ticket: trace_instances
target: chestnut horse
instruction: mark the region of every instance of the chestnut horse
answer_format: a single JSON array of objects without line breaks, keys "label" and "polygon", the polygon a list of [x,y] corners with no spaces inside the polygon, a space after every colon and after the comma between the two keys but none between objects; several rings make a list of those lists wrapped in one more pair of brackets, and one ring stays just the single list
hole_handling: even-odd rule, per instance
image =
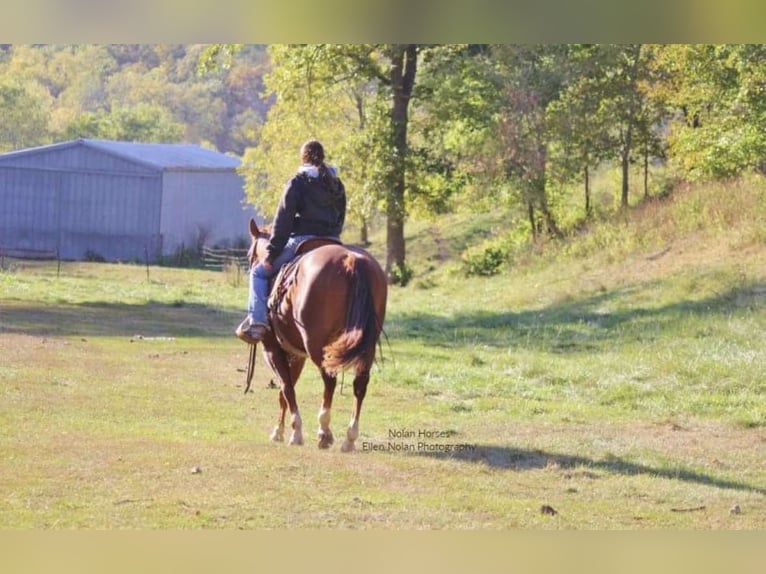
[{"label": "chestnut horse", "polygon": [[[334,243],[325,243],[300,256],[281,300],[269,313],[270,328],[262,342],[264,356],[281,383],[279,398],[280,414],[277,425],[270,436],[273,441],[283,441],[286,410],[290,410],[292,422],[291,444],[303,444],[302,423],[296,399],[295,387],[307,357],[319,368],[324,384],[323,401],[319,412],[318,448],[329,448],[335,440],[329,426],[332,403],[338,372],[348,369],[354,372],[353,389],[355,398],[352,416],[341,451],[352,451],[359,432],[359,420],[385,315],[387,296],[387,279],[378,262],[363,249]],[[269,235],[258,228],[251,218],[249,228],[252,241],[248,256],[251,267],[264,258]],[[285,289],[275,284],[274,289]]]}]

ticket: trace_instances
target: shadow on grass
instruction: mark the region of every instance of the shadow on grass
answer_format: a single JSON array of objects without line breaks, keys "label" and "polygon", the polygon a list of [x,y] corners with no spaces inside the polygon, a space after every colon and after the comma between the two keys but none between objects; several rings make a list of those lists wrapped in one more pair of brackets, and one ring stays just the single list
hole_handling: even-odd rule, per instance
[{"label": "shadow on grass", "polygon": [[93,303],[46,305],[31,305],[27,303],[3,302],[0,312],[0,332],[38,336],[118,336],[132,337],[136,335],[158,337],[230,337],[243,315],[199,304],[173,304],[154,302],[143,304]]},{"label": "shadow on grass", "polygon": [[488,445],[470,445],[467,449],[448,452],[439,452],[419,451],[414,455],[443,460],[483,464],[492,468],[518,471],[549,468],[555,468],[568,472],[573,477],[582,475],[591,478],[598,478],[597,471],[630,476],[643,475],[694,483],[724,489],[752,492],[766,496],[766,487],[717,478],[710,475],[682,468],[658,468],[627,461],[618,457],[608,457],[599,461],[586,457],[540,451]]},{"label": "shadow on grass", "polygon": [[389,314],[387,330],[391,338],[419,340],[441,346],[470,343],[507,348],[513,346],[536,349],[556,353],[591,352],[603,343],[612,342],[620,335],[627,335],[639,342],[651,342],[664,328],[672,328],[674,323],[685,317],[729,314],[733,309],[764,307],[766,303],[766,284],[761,283],[733,289],[714,297],[693,301],[684,301],[657,307],[637,307],[615,311],[609,311],[612,302],[620,300],[620,307],[630,296],[631,288],[606,292],[582,299],[553,305],[537,310],[459,313],[448,317],[421,313]]}]

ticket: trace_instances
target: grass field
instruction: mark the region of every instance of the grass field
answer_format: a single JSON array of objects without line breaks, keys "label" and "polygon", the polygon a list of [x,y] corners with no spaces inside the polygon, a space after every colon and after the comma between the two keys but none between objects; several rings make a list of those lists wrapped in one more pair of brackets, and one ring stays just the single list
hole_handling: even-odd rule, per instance
[{"label": "grass field", "polygon": [[[408,287],[391,289],[382,363],[374,371],[361,419],[360,448],[354,453],[269,443],[268,436],[277,416],[277,393],[260,358],[252,394],[243,394],[247,350],[232,334],[245,304],[245,288],[226,273],[141,266],[65,262],[58,277],[55,264],[6,261],[0,284],[0,527],[16,529],[276,528],[493,529],[766,529],[766,292],[766,195],[760,187],[743,192],[735,226],[729,211],[698,208],[701,194],[717,191],[691,191],[665,206],[649,206],[631,220],[602,225],[568,245],[517,256],[503,274],[488,278],[464,278],[459,272],[460,253],[474,236],[478,242],[501,226],[500,218],[454,218],[410,224],[408,246],[416,277]],[[313,432],[322,389],[317,372],[307,367],[297,391],[307,437]],[[353,398],[348,377],[333,409],[333,427],[338,437],[348,422]]]}]

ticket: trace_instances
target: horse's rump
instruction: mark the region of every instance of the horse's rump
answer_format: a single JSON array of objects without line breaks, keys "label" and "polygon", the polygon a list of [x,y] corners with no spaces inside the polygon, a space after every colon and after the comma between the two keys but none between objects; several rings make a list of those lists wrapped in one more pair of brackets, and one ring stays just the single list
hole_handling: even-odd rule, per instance
[{"label": "horse's rump", "polygon": [[287,284],[274,286],[285,293],[276,313],[272,316],[281,344],[295,352],[300,348],[328,373],[334,374],[347,368],[360,372],[368,370],[374,360],[376,347],[384,318],[387,288],[385,276],[378,263],[365,251],[357,248],[335,245],[326,245],[313,250],[301,257],[296,269],[286,277]]},{"label": "horse's rump", "polygon": [[342,331],[338,337],[324,348],[322,366],[327,372],[335,374],[346,367],[359,373],[368,370],[374,360],[377,343],[382,329],[383,316],[379,316],[380,309],[384,308],[386,302],[376,305],[373,282],[380,270],[378,265],[365,254],[349,251],[342,262],[342,270],[350,284],[348,292],[346,320]]}]

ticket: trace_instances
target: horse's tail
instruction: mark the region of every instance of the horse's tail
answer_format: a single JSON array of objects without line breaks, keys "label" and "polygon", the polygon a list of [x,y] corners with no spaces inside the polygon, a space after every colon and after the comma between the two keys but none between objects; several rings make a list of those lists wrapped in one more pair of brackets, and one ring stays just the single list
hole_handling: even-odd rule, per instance
[{"label": "horse's tail", "polygon": [[344,329],[336,339],[325,347],[322,366],[326,372],[336,374],[347,367],[359,372],[369,369],[374,360],[376,348],[382,328],[381,319],[377,315],[371,288],[374,270],[370,261],[349,252],[344,261],[344,270],[350,283],[349,299]]}]

